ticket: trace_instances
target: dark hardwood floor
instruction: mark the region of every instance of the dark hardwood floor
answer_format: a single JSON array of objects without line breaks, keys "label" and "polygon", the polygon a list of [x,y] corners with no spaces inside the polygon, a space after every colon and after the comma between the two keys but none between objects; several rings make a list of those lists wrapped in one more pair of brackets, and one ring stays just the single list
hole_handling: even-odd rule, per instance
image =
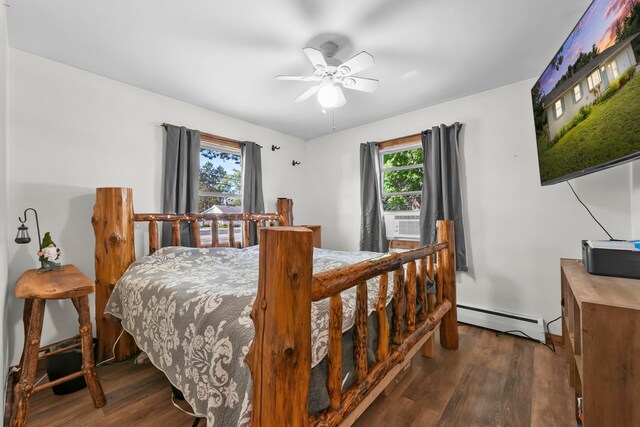
[{"label": "dark hardwood floor", "polygon": [[[425,359],[418,353],[409,368],[388,396],[381,395],[361,417],[355,425],[359,427],[380,426],[574,426],[573,397],[565,372],[563,349],[557,346],[555,354],[539,343],[507,335],[496,337],[492,331],[460,325],[461,338],[459,351],[446,351],[438,346],[435,359]],[[171,393],[169,384],[164,375],[149,364],[134,366],[132,360],[97,368],[107,399],[107,406],[95,410],[87,389],[65,396],[55,396],[49,389],[32,396],[28,419],[30,426],[178,426],[191,426],[194,419],[175,408],[170,401]]]},{"label": "dark hardwood floor", "polygon": [[411,367],[402,380],[388,396],[380,396],[359,419],[355,426],[518,426],[563,427],[576,425],[573,409],[573,392],[569,385],[565,369],[563,347],[556,345],[556,354],[540,343],[507,335],[496,336],[493,331],[463,325],[459,328],[461,336],[459,351],[447,351],[436,345],[437,353],[435,359],[426,359],[418,355],[413,359]]}]

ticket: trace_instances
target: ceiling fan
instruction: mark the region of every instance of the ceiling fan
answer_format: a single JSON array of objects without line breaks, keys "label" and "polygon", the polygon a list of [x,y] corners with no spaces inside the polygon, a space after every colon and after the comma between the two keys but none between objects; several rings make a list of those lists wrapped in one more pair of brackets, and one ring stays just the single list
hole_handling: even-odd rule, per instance
[{"label": "ceiling fan", "polygon": [[362,51],[343,63],[334,56],[339,46],[333,42],[329,41],[320,45],[320,50],[309,47],[302,49],[305,54],[314,67],[313,76],[296,76],[280,75],[275,78],[279,80],[290,80],[310,82],[319,82],[319,84],[310,88],[297,98],[294,102],[301,102],[316,94],[319,102],[323,108],[339,108],[347,102],[340,86],[348,89],[372,93],[378,88],[379,81],[374,79],[353,76],[356,74],[374,65],[374,58],[368,52]]}]

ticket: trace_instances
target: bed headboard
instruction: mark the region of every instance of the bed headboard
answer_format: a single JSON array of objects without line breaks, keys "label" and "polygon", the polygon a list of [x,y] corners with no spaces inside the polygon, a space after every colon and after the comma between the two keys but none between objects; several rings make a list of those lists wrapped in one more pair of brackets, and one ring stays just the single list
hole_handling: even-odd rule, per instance
[{"label": "bed headboard", "polygon": [[[293,224],[293,200],[281,197],[277,201],[277,213],[205,214],[155,214],[151,213],[135,214],[133,208],[132,188],[111,187],[96,189],[96,201],[92,218],[95,240],[96,305],[96,326],[98,341],[98,361],[111,357],[112,347],[122,330],[119,324],[105,317],[103,313],[114,286],[135,258],[135,245],[134,236],[135,222],[146,221],[149,225],[149,254],[154,253],[158,248],[158,222],[167,221],[172,224],[172,244],[181,245],[180,226],[184,223],[190,224],[191,234],[195,247],[203,247],[200,233],[200,223],[211,226],[211,242],[204,247],[223,246],[241,247],[248,240],[250,224],[255,224],[259,228],[277,225],[286,226]],[[115,350],[116,360],[126,359],[138,350],[129,334],[123,334]],[[237,241],[233,232],[233,224],[238,222],[242,223],[242,239]],[[219,223],[227,226],[226,238],[221,238]]]}]

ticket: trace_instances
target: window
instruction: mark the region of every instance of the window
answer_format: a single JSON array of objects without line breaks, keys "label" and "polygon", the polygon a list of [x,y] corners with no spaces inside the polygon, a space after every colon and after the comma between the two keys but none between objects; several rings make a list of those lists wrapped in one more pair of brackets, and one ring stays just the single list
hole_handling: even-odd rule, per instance
[{"label": "window", "polygon": [[619,77],[620,74],[619,71],[616,60],[613,60],[610,65],[614,78],[614,79]]},{"label": "window", "polygon": [[414,211],[420,209],[423,178],[423,151],[421,145],[412,144],[411,146],[404,146],[381,150],[380,154],[383,208],[385,212],[394,211]]},{"label": "window", "polygon": [[[200,157],[199,204],[198,209],[199,213],[204,213],[216,206],[241,206],[241,154],[240,149],[234,149],[204,142],[201,144]],[[209,213],[221,213],[219,212],[206,212]]]},{"label": "window", "polygon": [[[200,153],[200,172],[198,213],[241,213],[242,194],[241,189],[241,150],[230,145],[223,145],[207,142],[203,137]],[[203,246],[208,246],[211,242],[211,230],[208,223],[202,223],[201,238]],[[220,242],[224,244],[228,223],[219,223],[219,229]],[[234,226],[234,236],[236,241],[241,241],[241,225],[238,221]]]},{"label": "window", "polygon": [[574,99],[574,103],[575,103],[579,102],[582,98],[582,94],[581,85],[579,84],[575,86],[573,90]]},{"label": "window", "polygon": [[564,111],[562,99],[557,100],[554,105],[555,117],[557,119],[561,117],[563,115]]},{"label": "window", "polygon": [[587,80],[589,89],[591,92],[595,88],[600,85],[601,81],[601,76],[600,72],[597,68],[592,74],[588,76]]}]

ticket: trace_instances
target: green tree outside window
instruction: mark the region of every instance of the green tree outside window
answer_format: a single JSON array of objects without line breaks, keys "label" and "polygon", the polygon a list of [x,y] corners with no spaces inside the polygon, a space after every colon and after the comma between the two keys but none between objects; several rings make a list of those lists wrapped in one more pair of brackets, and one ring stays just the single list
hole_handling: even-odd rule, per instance
[{"label": "green tree outside window", "polygon": [[384,211],[411,211],[420,209],[423,178],[423,152],[421,147],[417,148],[412,148],[400,151],[386,152],[381,152],[382,174],[382,198]]}]

